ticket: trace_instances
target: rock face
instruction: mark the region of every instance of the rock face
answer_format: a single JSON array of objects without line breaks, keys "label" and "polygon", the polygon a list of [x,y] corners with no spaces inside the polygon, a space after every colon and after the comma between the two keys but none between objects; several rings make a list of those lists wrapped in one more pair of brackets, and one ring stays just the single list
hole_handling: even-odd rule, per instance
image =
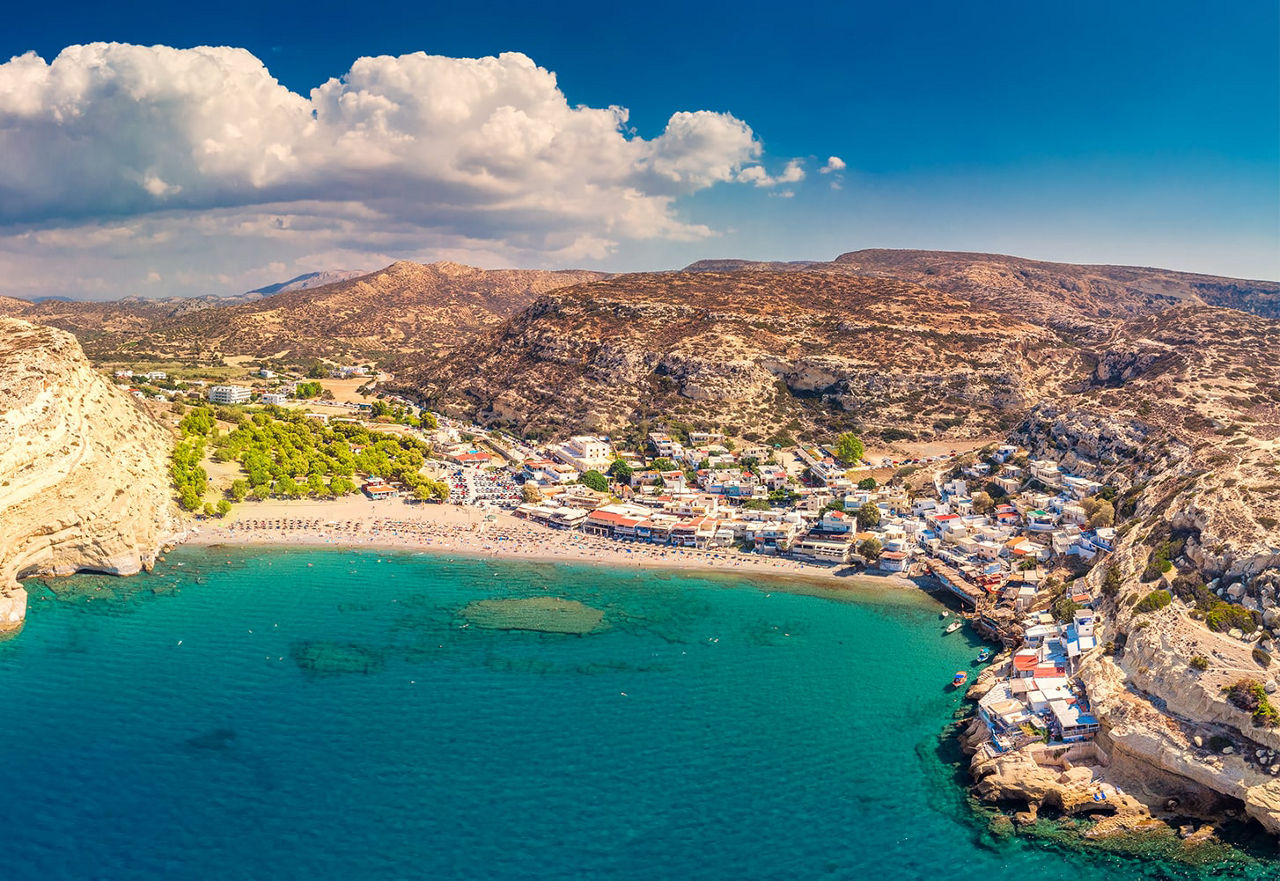
[{"label": "rock face", "polygon": [[[1183,305],[1121,323],[1098,352],[1092,380],[1081,391],[1040,404],[1013,435],[1036,456],[1057,459],[1067,470],[1116,486],[1117,540],[1114,553],[1086,576],[1090,589],[1102,598],[1105,647],[1085,659],[1080,672],[1103,730],[1098,743],[1111,756],[1107,776],[1155,812],[1172,799],[1185,814],[1210,817],[1225,806],[1247,813],[1273,833],[1280,833],[1280,729],[1226,699],[1223,690],[1245,679],[1276,692],[1275,632],[1280,616],[1280,322],[1221,308]],[[1171,591],[1172,603],[1155,612],[1138,612],[1134,603],[1157,588]]]},{"label": "rock face", "polygon": [[928,432],[951,429],[989,432],[993,426],[1012,425],[1035,399],[1059,389],[1066,377],[1085,373],[1085,364],[1050,331],[1008,315],[904,282],[834,271],[742,271],[632,274],[558,290],[544,296],[497,331],[445,360],[432,358],[397,374],[405,392],[418,394],[436,406],[530,433],[570,434],[588,427],[607,431],[635,425],[650,415],[684,415],[767,437],[794,420],[792,430],[850,428]]},{"label": "rock face", "polygon": [[81,569],[128,575],[150,566],[159,545],[175,531],[177,522],[168,472],[168,455],[173,443],[172,434],[92,369],[75,339],[66,332],[0,317],[0,629],[13,629],[22,623],[27,596],[15,579],[36,574],[67,574]]}]

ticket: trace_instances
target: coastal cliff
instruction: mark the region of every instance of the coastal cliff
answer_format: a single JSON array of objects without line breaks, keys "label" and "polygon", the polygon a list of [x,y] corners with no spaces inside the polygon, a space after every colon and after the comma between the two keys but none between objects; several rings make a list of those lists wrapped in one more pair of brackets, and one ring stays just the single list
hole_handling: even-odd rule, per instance
[{"label": "coastal cliff", "polygon": [[[1116,487],[1117,538],[1113,552],[1083,578],[1089,593],[1098,598],[1102,621],[1098,648],[1084,658],[1078,671],[1100,725],[1096,759],[1090,762],[1093,787],[1105,781],[1141,805],[1129,818],[1251,817],[1273,834],[1280,834],[1280,727],[1272,711],[1280,696],[1280,665],[1275,658],[1280,620],[1280,413],[1280,323],[1227,310],[1184,307],[1126,323],[1097,354],[1093,380],[1080,393],[1037,405],[1011,438],[1037,457],[1053,458],[1065,469]],[[1058,776],[1028,755],[977,756],[972,765],[980,796],[1062,809]]]},{"label": "coastal cliff", "polygon": [[130,575],[151,566],[157,548],[177,529],[177,519],[167,464],[173,438],[168,430],[135,404],[132,398],[95,372],[73,336],[65,332],[9,318],[0,318],[0,631],[17,629],[25,617],[26,593],[16,579],[36,574],[67,574],[80,570]]}]

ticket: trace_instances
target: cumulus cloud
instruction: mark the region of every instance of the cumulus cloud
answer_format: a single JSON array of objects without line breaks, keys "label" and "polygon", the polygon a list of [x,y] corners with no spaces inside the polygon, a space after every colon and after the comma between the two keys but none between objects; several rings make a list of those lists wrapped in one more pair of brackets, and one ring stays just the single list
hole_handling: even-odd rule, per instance
[{"label": "cumulus cloud", "polygon": [[837,156],[829,156],[825,165],[820,170],[820,174],[828,174],[842,171],[846,168],[846,164],[844,160]]},{"label": "cumulus cloud", "polygon": [[801,160],[795,159],[789,161],[778,175],[770,176],[761,165],[747,166],[738,171],[735,178],[738,182],[749,183],[761,188],[771,188],[781,184],[797,183],[806,177]]},{"label": "cumulus cloud", "polygon": [[417,54],[359,58],[346,73],[301,96],[278,84],[261,61],[246,50],[226,47],[171,48],[99,43],[66,48],[50,63],[30,52],[0,66],[0,253],[19,259],[22,241],[54,247],[57,234],[73,228],[85,234],[72,240],[88,248],[104,236],[120,248],[124,229],[147,229],[146,236],[207,234],[234,239],[312,237],[308,248],[380,255],[411,240],[449,250],[576,260],[603,259],[624,239],[694,240],[713,234],[709,227],[684,221],[676,211],[677,199],[714,185],[735,182],[770,188],[805,178],[798,159],[771,177],[760,163],[764,149],[749,126],[729,113],[674,112],[661,133],[647,140],[630,130],[625,108],[570,106],[552,73],[518,52],[476,59]]}]

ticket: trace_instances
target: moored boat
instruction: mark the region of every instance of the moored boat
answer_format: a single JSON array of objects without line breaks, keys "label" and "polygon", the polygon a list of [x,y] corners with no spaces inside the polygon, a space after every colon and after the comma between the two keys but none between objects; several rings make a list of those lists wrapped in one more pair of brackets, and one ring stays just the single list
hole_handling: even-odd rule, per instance
[{"label": "moored boat", "polygon": [[955,621],[948,625],[944,630],[944,634],[949,634],[961,628],[962,625],[962,621]]},{"label": "moored boat", "polygon": [[990,659],[991,655],[990,651],[986,648],[982,648],[979,653],[976,659],[978,663],[985,663]]},{"label": "moored boat", "polygon": [[953,688],[957,688],[963,685],[967,680],[968,675],[966,671],[957,671],[954,676],[951,684]]}]

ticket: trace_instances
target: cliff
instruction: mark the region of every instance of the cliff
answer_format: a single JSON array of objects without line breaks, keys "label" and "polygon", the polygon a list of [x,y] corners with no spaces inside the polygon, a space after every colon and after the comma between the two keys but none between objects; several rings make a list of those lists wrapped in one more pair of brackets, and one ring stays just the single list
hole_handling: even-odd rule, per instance
[{"label": "cliff", "polygon": [[1059,391],[1066,380],[1086,374],[1088,367],[1050,331],[1002,313],[902,281],[822,271],[702,271],[630,274],[550,292],[496,330],[446,359],[427,358],[396,373],[404,389],[441,408],[534,435],[563,435],[585,430],[616,431],[657,415],[674,416],[764,439],[783,429],[819,433],[846,430],[933,433],[949,430],[982,433],[1014,424],[1034,401]]},{"label": "cliff", "polygon": [[[1226,690],[1243,680],[1257,683],[1274,701],[1280,694],[1280,664],[1275,661],[1280,612],[1280,323],[1233,310],[1186,305],[1122,323],[1093,355],[1095,369],[1086,389],[1038,405],[1013,435],[1035,455],[1055,458],[1069,470],[1116,486],[1117,540],[1114,553],[1085,577],[1093,593],[1101,598],[1105,629],[1101,647],[1085,659],[1080,672],[1103,730],[1098,742],[1110,759],[1107,776],[1156,812],[1210,815],[1222,795],[1273,833],[1280,833],[1280,727],[1227,699]],[[1148,611],[1136,604],[1154,591],[1168,591],[1168,605]]]},{"label": "cliff", "polygon": [[15,579],[36,574],[68,574],[79,569],[130,575],[150,566],[159,545],[177,528],[167,457],[174,441],[170,432],[92,369],[75,339],[68,333],[14,319],[0,318],[0,630],[21,626],[27,597]]}]

